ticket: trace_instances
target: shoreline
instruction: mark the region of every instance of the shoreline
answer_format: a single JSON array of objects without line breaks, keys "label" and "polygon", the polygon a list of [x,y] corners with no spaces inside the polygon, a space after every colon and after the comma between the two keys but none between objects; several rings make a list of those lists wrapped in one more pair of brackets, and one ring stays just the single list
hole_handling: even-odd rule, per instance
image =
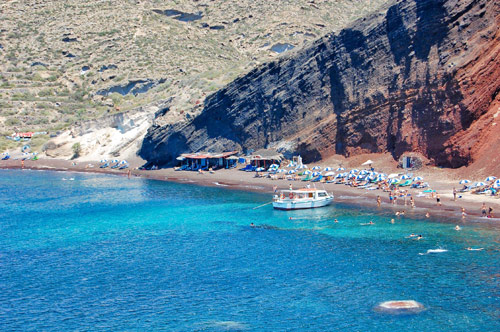
[{"label": "shoreline", "polygon": [[[485,218],[480,216],[480,209],[483,201],[493,208],[493,215],[500,213],[500,202],[498,198],[475,196],[469,197],[473,194],[462,194],[462,198],[453,201],[450,188],[450,194],[443,194],[446,190],[442,183],[432,187],[440,191],[442,206],[437,206],[435,198],[416,197],[418,189],[410,189],[415,201],[416,208],[412,208],[409,204],[405,206],[402,199],[398,199],[398,204],[394,205],[389,202],[388,193],[380,190],[367,190],[355,188],[341,184],[335,184],[317,183],[318,187],[334,194],[336,203],[344,203],[394,214],[394,219],[403,219],[395,215],[395,211],[405,211],[405,217],[425,219],[428,212],[430,215],[429,219],[439,219],[440,221],[458,224],[477,223],[500,225],[500,218]],[[94,168],[85,168],[86,163],[79,163],[72,166],[72,161],[59,159],[41,159],[36,161],[27,160],[21,168],[21,160],[14,160],[0,161],[0,169],[25,169],[29,170],[71,172],[101,174],[123,176],[127,177],[129,170],[132,178],[138,178],[214,187],[219,187],[228,189],[262,193],[267,192],[271,197],[274,185],[281,189],[288,189],[289,184],[296,188],[302,188],[307,184],[301,181],[277,180],[272,180],[268,178],[254,178],[254,173],[245,172],[234,169],[228,170],[224,169],[218,170],[213,173],[205,172],[201,174],[189,171],[176,171],[172,168],[156,170],[143,170],[133,169],[119,170]],[[462,220],[461,211],[462,206],[466,209],[467,214],[466,218]],[[379,208],[376,203],[377,196],[381,197],[382,204]]]}]

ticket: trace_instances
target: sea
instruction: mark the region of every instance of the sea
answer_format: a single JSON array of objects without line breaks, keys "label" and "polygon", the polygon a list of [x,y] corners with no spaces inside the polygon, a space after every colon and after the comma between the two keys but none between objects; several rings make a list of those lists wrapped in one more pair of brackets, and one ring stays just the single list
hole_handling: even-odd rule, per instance
[{"label": "sea", "polygon": [[[500,331],[500,226],[484,222],[461,224],[461,231],[454,230],[458,220],[419,219],[408,213],[403,217],[396,217],[387,210],[335,203],[328,207],[310,210],[288,211],[274,210],[269,203],[273,194],[267,192],[257,193],[218,187],[208,187],[110,175],[24,170],[0,170],[0,331]],[[392,300],[414,300],[424,305],[424,310],[414,313],[383,312],[375,309],[380,303]],[[413,233],[424,236],[420,241],[408,236]]]}]

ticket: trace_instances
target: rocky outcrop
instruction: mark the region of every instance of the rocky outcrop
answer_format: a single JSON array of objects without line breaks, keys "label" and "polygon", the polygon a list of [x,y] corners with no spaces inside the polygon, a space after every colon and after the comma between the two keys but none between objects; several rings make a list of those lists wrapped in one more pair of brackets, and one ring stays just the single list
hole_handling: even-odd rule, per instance
[{"label": "rocky outcrop", "polygon": [[170,163],[182,152],[206,150],[210,151],[255,149],[265,147],[284,147],[294,150],[311,162],[335,154],[350,155],[369,152],[391,152],[396,158],[406,151],[420,152],[439,165],[457,167],[468,164],[474,158],[475,148],[479,143],[484,151],[483,131],[498,131],[497,126],[484,118],[495,116],[493,106],[500,90],[500,68],[499,63],[500,41],[499,27],[500,15],[500,3],[493,0],[415,0],[395,2],[385,10],[359,21],[339,33],[324,36],[309,47],[256,68],[207,98],[202,113],[187,123],[153,125],[144,139],[140,154],[145,158],[160,165]]}]

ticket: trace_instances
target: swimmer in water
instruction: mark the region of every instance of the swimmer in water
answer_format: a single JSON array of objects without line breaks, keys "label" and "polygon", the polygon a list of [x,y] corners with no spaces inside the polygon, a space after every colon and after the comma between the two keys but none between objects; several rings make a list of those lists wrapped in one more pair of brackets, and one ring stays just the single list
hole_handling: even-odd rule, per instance
[{"label": "swimmer in water", "polygon": [[415,234],[413,233],[409,235],[408,238],[412,238],[418,235]]},{"label": "swimmer in water", "polygon": [[484,249],[485,248],[475,248],[467,247],[466,249],[470,251],[480,251]]},{"label": "swimmer in water", "polygon": [[252,222],[250,225],[250,227],[255,227],[255,224]]},{"label": "swimmer in water", "polygon": [[336,223],[338,223],[338,220],[336,219],[333,221]]},{"label": "swimmer in water", "polygon": [[429,218],[430,216],[429,212],[427,212],[425,216],[427,217],[425,218]]},{"label": "swimmer in water", "polygon": [[398,212],[397,210],[395,213],[396,216],[399,216],[400,214],[399,210]]},{"label": "swimmer in water", "polygon": [[390,223],[393,224],[395,223],[395,220],[393,219],[391,219]]},{"label": "swimmer in water", "polygon": [[456,225],[455,228],[455,230],[459,231],[460,229],[461,231],[461,227],[458,225]]},{"label": "swimmer in water", "polygon": [[415,239],[416,240],[420,240],[424,237],[422,235],[418,235]]},{"label": "swimmer in water", "polygon": [[371,221],[370,220],[369,225],[374,225],[373,221]]}]

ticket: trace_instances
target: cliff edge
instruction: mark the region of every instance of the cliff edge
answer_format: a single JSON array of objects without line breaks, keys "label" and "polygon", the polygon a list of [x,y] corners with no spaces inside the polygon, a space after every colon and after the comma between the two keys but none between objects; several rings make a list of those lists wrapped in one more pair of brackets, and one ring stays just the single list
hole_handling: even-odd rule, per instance
[{"label": "cliff edge", "polygon": [[499,112],[500,70],[499,62],[500,42],[500,3],[493,0],[415,0],[395,2],[384,10],[360,20],[337,34],[329,34],[316,41],[310,46],[260,66],[235,80],[214,94],[206,98],[202,112],[188,122],[162,125],[162,118],[168,114],[168,109],[157,114],[154,125],[148,131],[140,151],[141,157],[159,165],[171,163],[181,152],[207,150],[214,151],[239,149],[244,150],[271,147],[300,153],[308,162],[339,154],[347,156],[362,153],[390,152],[396,158],[406,151],[420,152],[439,165],[453,167],[468,165],[478,154],[483,156],[500,132],[495,122]]}]

